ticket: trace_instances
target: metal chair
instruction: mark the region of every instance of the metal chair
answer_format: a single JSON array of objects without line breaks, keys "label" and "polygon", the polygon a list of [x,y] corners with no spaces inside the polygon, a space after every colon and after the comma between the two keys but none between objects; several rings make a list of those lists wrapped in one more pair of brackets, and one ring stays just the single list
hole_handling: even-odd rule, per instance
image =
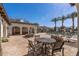
[{"label": "metal chair", "polygon": [[63,44],[64,46],[64,40],[63,42],[62,38],[58,38],[60,39],[56,40],[56,42],[52,48],[52,54],[53,56],[54,52],[58,51],[62,51],[62,56],[64,56],[64,49]]},{"label": "metal chair", "polygon": [[35,36],[34,40],[34,44],[38,44],[40,42],[37,42],[37,39],[40,38],[40,35],[35,35],[34,38]]},{"label": "metal chair", "polygon": [[41,46],[38,45],[40,44],[35,44],[37,45],[33,44],[33,42],[32,41],[28,40],[29,44],[29,52],[33,53],[34,56],[42,54],[41,53]]}]

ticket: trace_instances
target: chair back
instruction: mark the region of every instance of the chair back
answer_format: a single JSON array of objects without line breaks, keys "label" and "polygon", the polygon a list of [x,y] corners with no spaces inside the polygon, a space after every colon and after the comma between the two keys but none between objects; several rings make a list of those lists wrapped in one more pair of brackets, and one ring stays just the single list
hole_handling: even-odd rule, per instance
[{"label": "chair back", "polygon": [[36,39],[40,38],[40,35],[35,35],[35,42],[36,40]]},{"label": "chair back", "polygon": [[63,38],[59,37],[58,36],[58,40],[56,40],[56,43],[54,45],[54,49],[61,49],[63,47],[64,43]]},{"label": "chair back", "polygon": [[31,47],[33,47],[34,46],[32,41],[28,40],[30,48]]},{"label": "chair back", "polygon": [[40,38],[40,35],[35,35],[34,42],[34,44],[37,44],[37,39]]}]

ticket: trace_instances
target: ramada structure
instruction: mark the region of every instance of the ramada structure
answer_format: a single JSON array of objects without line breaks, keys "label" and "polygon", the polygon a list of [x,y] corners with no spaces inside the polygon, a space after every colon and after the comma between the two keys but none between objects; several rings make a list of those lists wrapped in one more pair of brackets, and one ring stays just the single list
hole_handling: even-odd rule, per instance
[{"label": "ramada structure", "polygon": [[10,19],[9,18],[2,4],[0,4],[0,37],[8,37],[10,35],[17,35],[28,34],[33,33],[31,34],[36,33],[37,33],[37,25],[33,23],[31,23],[20,21],[15,21],[14,19],[14,21]]}]

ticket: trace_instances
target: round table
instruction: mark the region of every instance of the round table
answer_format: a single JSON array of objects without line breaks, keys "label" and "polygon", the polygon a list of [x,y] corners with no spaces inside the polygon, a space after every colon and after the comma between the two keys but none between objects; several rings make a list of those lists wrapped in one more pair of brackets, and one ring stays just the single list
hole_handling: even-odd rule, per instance
[{"label": "round table", "polygon": [[50,43],[48,44],[52,43],[55,43],[57,41],[55,39],[51,38],[40,38],[36,39],[37,42],[46,43]]},{"label": "round table", "polygon": [[[39,38],[35,40],[38,42],[43,43],[43,46],[41,47],[45,46],[45,53],[44,53],[46,56],[46,47],[47,49],[46,45],[49,44],[53,44],[57,41],[55,39],[51,38]],[[43,51],[43,48],[42,49]]]}]

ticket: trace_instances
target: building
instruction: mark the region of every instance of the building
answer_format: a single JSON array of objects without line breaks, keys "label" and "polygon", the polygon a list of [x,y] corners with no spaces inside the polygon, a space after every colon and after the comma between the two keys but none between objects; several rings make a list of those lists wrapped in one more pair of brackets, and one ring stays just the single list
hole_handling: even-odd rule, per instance
[{"label": "building", "polygon": [[8,35],[8,28],[10,24],[9,20],[7,19],[9,19],[5,11],[3,6],[2,5],[1,3],[0,6],[0,37],[7,37]]},{"label": "building", "polygon": [[37,33],[37,25],[33,23],[25,22],[23,20],[19,19],[20,20],[14,19],[16,20],[10,19],[11,26],[10,24],[9,28],[10,32],[9,35],[19,35],[32,34],[30,33],[34,34]]},{"label": "building", "polygon": [[24,21],[20,19],[20,20],[19,22],[16,18],[14,21],[11,19],[9,19],[8,15],[7,15],[5,10],[4,9],[3,5],[1,3],[0,5],[0,37],[8,37],[10,35],[19,35],[32,34],[30,33],[34,34],[37,33],[37,24],[35,23],[24,22]]}]

